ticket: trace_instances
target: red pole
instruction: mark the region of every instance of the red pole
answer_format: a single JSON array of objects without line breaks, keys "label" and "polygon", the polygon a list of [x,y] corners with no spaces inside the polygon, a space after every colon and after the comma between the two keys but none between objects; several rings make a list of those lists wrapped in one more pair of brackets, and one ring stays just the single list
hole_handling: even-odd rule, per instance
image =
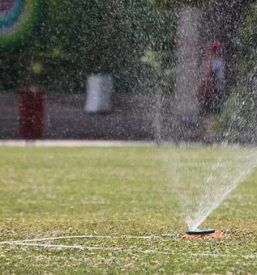
[{"label": "red pole", "polygon": [[44,92],[42,88],[34,87],[32,88],[25,88],[20,91],[20,138],[27,139],[41,139],[43,135],[43,96]]},{"label": "red pole", "polygon": [[19,132],[20,138],[28,138],[29,128],[30,123],[29,118],[30,117],[29,112],[29,103],[30,99],[29,97],[29,93],[28,89],[24,89],[26,88],[20,90],[20,128]]},{"label": "red pole", "polygon": [[43,98],[44,92],[42,88],[36,87],[31,89],[31,93],[33,98],[33,110],[32,117],[33,133],[32,138],[35,139],[41,139],[43,136],[43,118],[44,114],[43,105]]}]

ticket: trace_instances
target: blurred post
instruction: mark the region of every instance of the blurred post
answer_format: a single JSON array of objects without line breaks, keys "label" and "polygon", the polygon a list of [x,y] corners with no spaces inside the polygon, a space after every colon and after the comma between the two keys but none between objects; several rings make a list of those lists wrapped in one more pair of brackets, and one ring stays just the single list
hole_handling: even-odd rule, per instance
[{"label": "blurred post", "polygon": [[197,119],[198,111],[198,107],[197,103],[195,99],[192,95],[192,91],[194,90],[197,83],[198,72],[199,68],[200,44],[200,34],[199,29],[200,25],[201,11],[197,8],[185,8],[181,10],[178,22],[177,39],[177,54],[178,58],[176,74],[175,92],[176,98],[176,106],[179,116],[185,118],[193,118]]},{"label": "blurred post", "polygon": [[162,90],[160,86],[158,87],[156,87],[155,96],[155,107],[154,126],[154,131],[155,141],[157,146],[160,146],[162,142],[162,103],[163,99]]},{"label": "blurred post", "polygon": [[93,75],[88,78],[87,85],[87,94],[86,101],[85,110],[90,113],[101,113],[110,112],[112,107],[111,104],[111,97],[113,90],[113,81],[111,77],[110,76],[98,75]]},{"label": "blurred post", "polygon": [[20,90],[20,138],[25,139],[41,139],[43,135],[43,98],[44,92],[42,88],[36,87],[32,87],[30,88],[24,88]]}]

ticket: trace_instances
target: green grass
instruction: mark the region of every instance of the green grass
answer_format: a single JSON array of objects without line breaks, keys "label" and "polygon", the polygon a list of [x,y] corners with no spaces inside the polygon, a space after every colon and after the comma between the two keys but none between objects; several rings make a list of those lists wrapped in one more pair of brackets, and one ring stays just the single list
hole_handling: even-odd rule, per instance
[{"label": "green grass", "polygon": [[[231,273],[236,274],[257,273],[257,260],[244,258],[240,255],[257,255],[257,210],[256,206],[257,188],[257,170],[229,195],[225,201],[207,218],[201,227],[211,227],[224,234],[224,239],[185,240],[180,238],[133,239],[122,237],[127,235],[140,236],[158,235],[168,233],[183,233],[186,229],[185,219],[181,210],[179,196],[175,194],[179,189],[175,188],[176,176],[174,172],[174,162],[178,160],[185,164],[197,160],[207,164],[212,163],[218,158],[223,157],[233,160],[234,156],[250,154],[250,150],[242,149],[213,149],[201,147],[169,148],[158,149],[150,147],[132,148],[11,148],[0,147],[0,241],[79,235],[98,235],[117,236],[121,238],[84,240],[78,239],[73,240],[51,241],[50,244],[75,245],[104,248],[107,250],[90,251],[56,250],[37,247],[0,246],[0,274],[150,274],[193,273]],[[224,254],[224,257],[211,257],[197,254],[211,254]],[[196,173],[190,180],[193,184],[197,179]],[[159,252],[164,251],[174,252],[168,255]],[[154,253],[143,253],[150,250]],[[118,249],[113,251],[108,248]]]}]

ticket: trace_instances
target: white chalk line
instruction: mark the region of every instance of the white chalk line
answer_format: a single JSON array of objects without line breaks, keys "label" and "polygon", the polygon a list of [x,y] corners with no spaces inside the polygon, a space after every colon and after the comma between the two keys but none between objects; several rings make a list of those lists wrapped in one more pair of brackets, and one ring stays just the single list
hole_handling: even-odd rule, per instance
[{"label": "white chalk line", "polygon": [[134,147],[149,146],[153,146],[156,144],[153,142],[149,141],[137,141],[107,140],[0,140],[0,146],[7,147]]},{"label": "white chalk line", "polygon": [[[138,140],[131,141],[123,140],[74,140],[70,139],[66,140],[65,139],[59,140],[60,139],[52,140],[47,139],[41,140],[18,140],[15,139],[11,140],[0,140],[0,146],[5,147],[127,147],[156,146],[156,141]],[[193,146],[201,146],[204,144],[200,142],[183,142],[175,143],[171,141],[163,141],[162,144],[164,146],[174,146],[183,148]],[[229,144],[225,143],[218,143],[210,145],[208,147],[217,148],[226,148],[236,149],[243,148],[256,149],[256,146],[243,146],[239,144]]]},{"label": "white chalk line", "polygon": [[257,259],[257,255],[244,255],[226,254],[190,253],[177,253],[179,252],[164,250],[166,251],[154,250],[130,249],[122,247],[108,247],[90,246],[90,247],[79,245],[56,245],[52,244],[34,243],[37,242],[46,241],[76,239],[123,239],[121,238],[128,239],[144,239],[163,238],[167,237],[172,238],[176,238],[180,235],[176,234],[163,234],[165,235],[153,236],[95,236],[91,235],[85,236],[74,236],[56,237],[33,239],[27,239],[20,241],[6,241],[0,242],[0,246],[3,245],[17,246],[38,247],[49,249],[63,250],[64,249],[86,251],[102,251],[131,253],[154,254],[170,255],[179,256],[199,257],[224,258],[232,258],[253,259]]},{"label": "white chalk line", "polygon": [[[9,243],[14,243],[34,242],[49,241],[60,240],[79,239],[146,239],[163,238],[167,237],[172,238],[179,237],[179,234],[163,234],[165,235],[161,235],[143,236],[133,236],[129,235],[119,236],[99,236],[91,235],[71,236],[67,236],[53,237],[45,238],[29,239],[13,241],[6,241]],[[7,243],[5,242],[0,242],[0,244]]]},{"label": "white chalk line", "polygon": [[98,247],[94,246],[90,247],[83,246],[79,246],[57,245],[43,244],[37,243],[33,243],[13,242],[1,242],[0,245],[13,245],[20,246],[37,247],[41,247],[51,249],[63,250],[64,249],[74,250],[87,251],[100,251],[117,252],[132,253],[153,254],[158,254],[179,256],[200,257],[224,258],[233,258],[252,259],[256,259],[257,255],[236,255],[230,254],[232,255],[226,254],[209,254],[205,253],[201,254],[195,253],[179,253],[172,251],[147,250],[135,249],[128,249],[120,247]]},{"label": "white chalk line", "polygon": [[[13,241],[7,241],[10,242],[14,243],[17,242],[35,242],[48,241],[59,240],[78,239],[147,239],[166,238],[179,238],[180,236],[180,234],[176,233],[173,233],[169,234],[156,235],[138,236],[127,235],[115,236],[110,236],[90,235],[86,235],[76,236],[78,235],[72,236],[65,236],[53,237],[43,238],[29,239]],[[2,243],[1,241],[0,244]]]}]

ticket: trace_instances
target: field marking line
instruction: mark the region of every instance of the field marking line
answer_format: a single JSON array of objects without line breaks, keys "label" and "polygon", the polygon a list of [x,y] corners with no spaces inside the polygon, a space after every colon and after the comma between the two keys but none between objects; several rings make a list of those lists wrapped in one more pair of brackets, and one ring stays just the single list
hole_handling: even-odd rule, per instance
[{"label": "field marking line", "polygon": [[[60,240],[79,239],[147,239],[166,238],[175,238],[179,236],[179,234],[165,234],[161,235],[143,236],[133,236],[129,235],[119,236],[99,236],[89,235],[73,236],[69,236],[51,237],[47,238],[29,239],[13,241],[8,241],[8,243],[19,243],[36,242],[49,241]],[[0,245],[4,243],[7,243],[5,242],[0,242]]]},{"label": "field marking line", "polygon": [[198,253],[179,253],[172,251],[147,250],[135,249],[128,249],[119,247],[94,247],[76,246],[60,245],[56,245],[33,243],[11,242],[1,242],[0,245],[15,245],[20,246],[37,247],[41,247],[51,249],[56,249],[60,250],[64,249],[68,249],[84,251],[102,251],[119,252],[123,252],[125,253],[130,252],[134,253],[151,254],[159,254],[168,255],[181,256],[198,257],[225,258],[234,258],[253,259],[257,259],[257,255],[248,255],[222,254],[202,253],[196,254]]},{"label": "field marking line", "polygon": [[60,245],[41,244],[39,243],[31,243],[15,242],[1,242],[0,245],[14,245],[21,246],[38,247],[50,248],[59,249],[71,249],[80,250],[84,250],[84,247],[82,246],[76,246]]},{"label": "field marking line", "polygon": [[133,147],[150,146],[154,146],[156,142],[150,141],[133,141],[111,140],[34,140],[36,141],[30,140],[0,140],[0,146],[7,147]]},{"label": "field marking line", "polygon": [[[50,139],[38,140],[21,140],[14,139],[10,140],[0,140],[0,147],[60,147],[140,147],[145,146],[156,147],[156,141],[152,140],[131,140],[133,141],[125,140],[82,140],[62,139],[48,140]],[[193,146],[202,146],[206,144],[200,142],[181,142],[177,143],[173,141],[163,141],[160,146],[173,146],[183,148]],[[241,148],[256,149],[256,146],[243,146],[239,144],[229,144],[224,142],[222,143],[218,143],[210,145],[209,147],[222,149],[224,148],[237,149]]]}]

